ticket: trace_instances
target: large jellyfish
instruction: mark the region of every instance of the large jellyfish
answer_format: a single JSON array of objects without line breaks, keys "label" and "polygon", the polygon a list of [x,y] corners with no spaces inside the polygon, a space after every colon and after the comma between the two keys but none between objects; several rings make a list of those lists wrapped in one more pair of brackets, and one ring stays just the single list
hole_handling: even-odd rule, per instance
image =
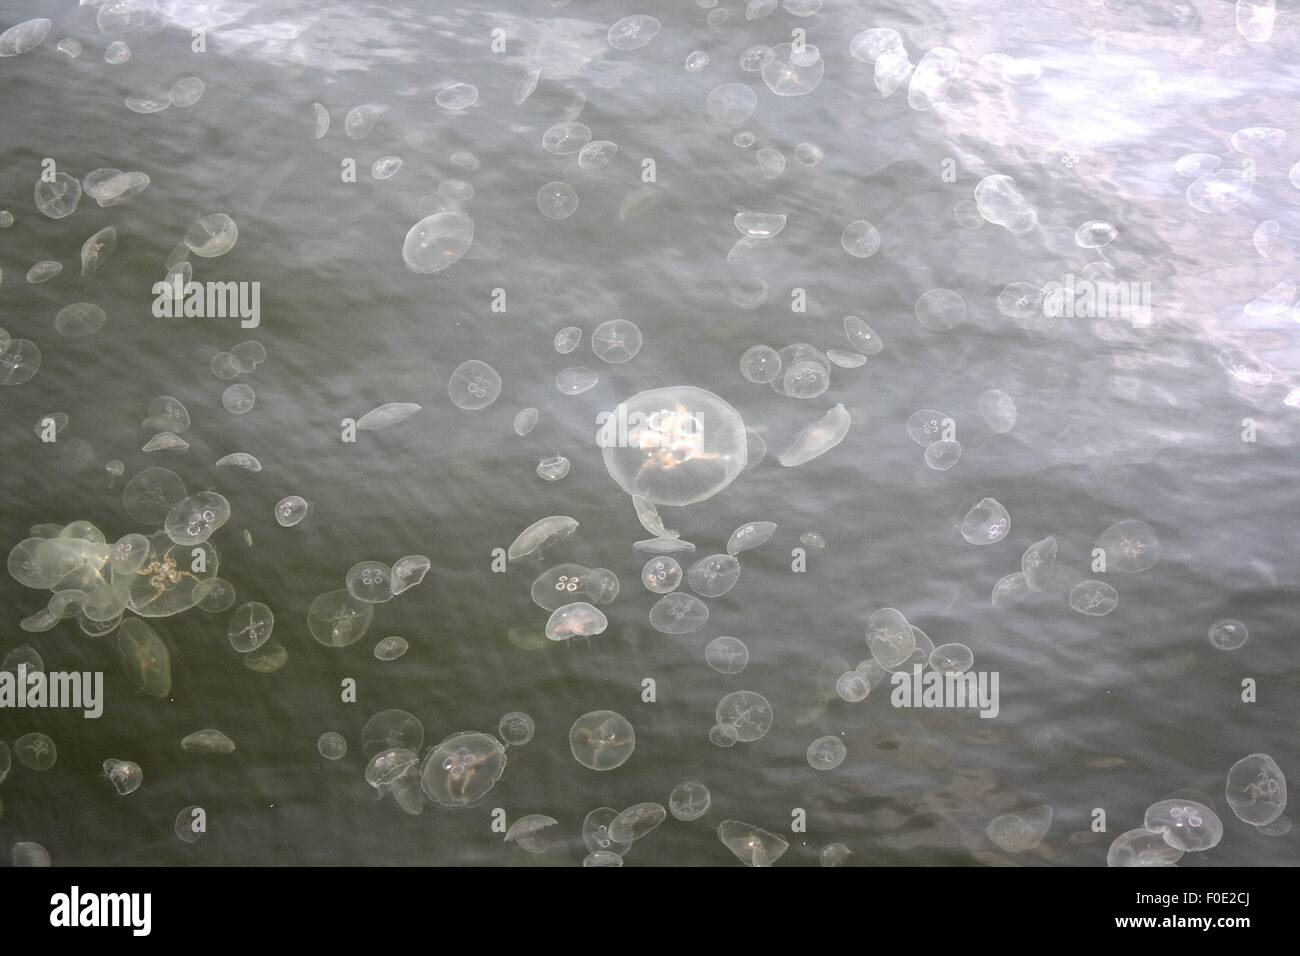
[{"label": "large jellyfish", "polygon": [[629,494],[643,496],[655,504],[677,506],[692,504],[711,498],[731,483],[747,464],[747,441],[744,423],[738,411],[715,393],[692,386],[676,386],[644,391],[621,403],[615,411],[603,417],[598,439],[606,466],[614,480]]}]

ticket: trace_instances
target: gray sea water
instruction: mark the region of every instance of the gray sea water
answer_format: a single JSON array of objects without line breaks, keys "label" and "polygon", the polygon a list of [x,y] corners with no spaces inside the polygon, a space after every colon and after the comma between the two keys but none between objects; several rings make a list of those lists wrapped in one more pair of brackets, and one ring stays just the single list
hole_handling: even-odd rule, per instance
[{"label": "gray sea water", "polygon": [[[781,834],[791,847],[777,865],[817,865],[822,846],[844,843],[850,865],[1104,865],[1111,841],[1172,792],[1198,790],[1224,821],[1222,843],[1180,866],[1296,863],[1295,833],[1272,837],[1237,819],[1224,798],[1228,767],[1261,751],[1294,772],[1300,727],[1297,563],[1300,330],[1289,303],[1267,315],[1245,306],[1298,274],[1300,131],[1300,31],[1294,7],[1280,5],[1270,40],[1248,42],[1227,2],[949,2],[788,4],[751,21],[739,0],[400,2],[141,2],[138,32],[101,32],[95,5],[0,2],[0,29],[40,16],[54,23],[40,47],[0,61],[0,204],[15,220],[0,236],[0,326],[43,354],[34,379],[0,391],[0,541],[7,552],[38,524],[92,521],[110,542],[142,528],[122,508],[123,481],[154,464],[228,498],[233,516],[211,539],[239,599],[269,605],[288,663],[270,675],[248,669],[225,639],[230,612],[149,619],[171,654],[172,688],[164,700],[137,693],[120,664],[115,636],[87,638],[71,618],[40,634],[19,629],[51,596],[0,577],[0,655],[30,644],[50,670],[105,672],[105,715],[0,709],[0,740],[43,731],[57,742],[58,763],[41,773],[16,764],[1,785],[0,845],[38,841],[57,865],[579,865],[588,810],[660,802],[684,779],[704,782],[713,805],[699,821],[668,820],[627,852],[626,865],[736,865],[715,831],[728,818]],[[648,537],[593,441],[598,414],[642,390],[683,384],[716,392],[768,443],[770,455],[709,500],[661,513],[705,557],[748,520],[778,524],[697,633],[670,637],[651,628],[636,541]],[[365,783],[361,727],[387,707],[416,715],[430,744],[524,710],[537,726],[481,804],[408,815]],[[1000,714],[894,708],[885,682],[858,704],[827,694],[824,680],[867,660],[866,619],[893,606],[936,642],[968,645],[977,670],[1000,675]],[[152,289],[191,222],[217,211],[238,223],[238,244],[219,258],[190,257],[194,279],[261,283],[259,328],[227,318],[154,318]],[[1117,280],[1150,284],[1149,317],[1071,317],[1042,335],[996,307],[1006,285],[1096,274],[1108,262]],[[424,583],[378,607],[366,637],[344,649],[321,646],[308,631],[308,607],[360,561],[429,556]],[[623,586],[600,636],[538,647],[509,633],[537,634],[549,616],[528,597],[533,578],[564,560],[614,570]],[[799,401],[741,377],[739,358],[753,344],[847,349],[843,317],[865,318],[886,345],[859,369],[833,368],[825,395]],[[937,46],[961,55],[945,99],[925,111],[909,105],[908,84],[884,97],[849,42],[871,26],[897,29],[912,63]],[[1062,586],[998,610],[989,595],[1029,545],[1053,534],[1061,565],[1116,588],[1118,606],[1101,618],[1072,611]],[[449,178],[472,184],[473,245],[450,269],[419,275],[403,265],[403,239]],[[43,216],[32,197],[46,158],[77,179],[100,167],[147,173],[152,184],[128,203],[101,208],[87,195],[68,219]],[[807,95],[780,96],[738,64],[746,48],[789,42],[797,28],[820,50],[825,78]],[[616,710],[635,726],[636,752],[616,771],[591,772],[570,754],[570,724],[598,709]],[[1124,518],[1144,521],[1160,539],[1159,563],[1137,574],[1090,571],[1097,536]],[[722,749],[708,739],[718,698],[737,689],[763,693],[776,718],[763,739]],[[1011,176],[1038,219],[1027,232],[953,215],[987,175]],[[211,356],[254,337],[269,359],[240,379],[257,392],[248,415],[227,413]],[[799,468],[776,462],[795,433],[839,403],[853,419],[843,443]],[[953,418],[963,454],[949,471],[930,469],[904,423],[921,408]],[[493,555],[536,519],[556,513],[580,521],[573,537],[494,574]],[[619,145],[613,163],[595,171],[542,148],[545,130],[567,120]],[[187,453],[142,453],[148,402],[175,396],[191,414]],[[1050,805],[1052,826],[1034,850],[1006,853],[985,832],[997,815]],[[447,380],[464,360],[488,361],[504,380],[499,399],[479,412],[454,406]],[[591,329],[612,317],[636,322],[645,342],[633,361],[613,366],[590,352]],[[494,810],[554,817],[548,852],[532,856],[493,829]],[[207,85],[196,105],[140,115],[125,100],[192,75]],[[978,548],[958,533],[964,515],[985,496],[1008,509],[1007,537]],[[740,209],[787,214],[784,231],[730,263]],[[1197,209],[1176,163],[1200,152],[1241,176],[1204,185],[1218,204]],[[966,318],[948,332],[921,326],[913,303],[934,287],[960,294]],[[390,401],[423,406],[400,425],[343,442],[340,423]],[[742,82],[758,96],[753,117],[732,125],[709,117],[709,91]],[[109,318],[96,336],[62,337],[53,317],[77,301],[96,302]],[[661,31],[639,50],[612,49],[609,26],[632,13],[658,17]],[[744,640],[751,662],[738,676],[712,671],[703,647],[720,634]],[[570,183],[581,203],[567,220],[541,216],[535,193],[550,180]],[[81,243],[112,224],[117,248],[92,277],[80,276]],[[1016,426],[996,434],[978,410],[988,388],[1013,396]],[[100,774],[106,757],[138,762],[144,786],[120,797]],[[857,219],[877,227],[881,248],[867,259],[847,254],[839,237]],[[236,741],[232,755],[187,754],[180,739],[212,726]],[[826,734],[841,737],[848,757],[831,772],[809,767],[807,745]],[[192,846],[173,835],[173,818],[189,804],[207,810],[210,831]],[[1246,623],[1250,640],[1235,652],[1210,646],[1209,625],[1227,617]],[[362,140],[344,135],[344,116],[362,103],[389,107]],[[569,397],[554,382],[571,365],[598,371],[597,387]],[[301,526],[281,528],[272,510],[288,494],[313,504]],[[454,82],[478,88],[476,105],[451,112],[433,98]],[[1008,83],[994,53],[1038,62],[1037,80]],[[1081,249],[1075,229],[1093,219],[1114,225],[1115,240]],[[738,307],[735,283],[758,276],[767,286],[763,305]],[[344,760],[323,760],[315,741],[331,729],[349,739]],[[401,660],[380,663],[370,651],[389,634],[411,643]],[[546,483],[534,468],[552,454],[572,460],[567,478]],[[778,149],[788,162],[776,179],[761,176],[755,150]],[[585,330],[577,353],[557,355],[554,333],[573,324]],[[55,411],[70,417],[54,444],[38,440],[37,423]],[[213,467],[233,451],[257,456],[261,473]],[[538,428],[521,439],[511,425],[524,406],[540,410]],[[394,178],[376,181],[370,164],[388,154],[404,160]],[[516,106],[511,93],[530,70],[542,71],[535,94]],[[65,265],[43,285],[23,277],[41,259]],[[1283,142],[1232,138],[1253,126],[1285,131]],[[793,571],[805,531],[826,539]],[[127,63],[104,62],[111,40],[131,46]],[[816,166],[795,157],[804,142],[825,152]],[[683,68],[692,50],[709,54],[701,72]],[[74,59],[54,47],[65,36],[83,44]],[[317,140],[313,102],[332,118]]]}]

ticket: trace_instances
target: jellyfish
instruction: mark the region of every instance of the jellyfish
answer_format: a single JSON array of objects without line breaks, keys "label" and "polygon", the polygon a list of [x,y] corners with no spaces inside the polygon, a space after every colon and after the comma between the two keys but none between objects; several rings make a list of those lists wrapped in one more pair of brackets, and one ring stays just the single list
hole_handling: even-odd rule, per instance
[{"label": "jellyfish", "polygon": [[1005,538],[1009,532],[1010,522],[1009,512],[993,498],[982,498],[964,517],[960,526],[961,535],[968,542],[975,545],[987,545],[995,543]]},{"label": "jellyfish", "polygon": [[706,785],[698,780],[689,780],[676,784],[669,797],[669,810],[675,819],[686,822],[698,819],[706,814],[711,804],[711,795]]},{"label": "jellyfish", "polygon": [[378,642],[373,650],[373,656],[380,661],[389,662],[399,659],[409,650],[409,642],[399,636],[388,636]]},{"label": "jellyfish", "polygon": [[219,558],[216,549],[206,541],[187,546],[178,545],[165,533],[149,536],[149,551],[145,562],[132,574],[113,574],[113,585],[123,582],[128,594],[128,607],[141,617],[167,617],[187,610],[197,603],[196,588],[205,580],[215,577],[219,566]]},{"label": "jellyfish", "polygon": [[725,820],[719,826],[717,832],[720,840],[741,862],[754,867],[765,867],[773,865],[788,850],[789,844],[780,836],[744,822],[733,820]]},{"label": "jellyfish", "polygon": [[1006,814],[996,817],[989,823],[986,831],[991,841],[1001,849],[1010,853],[1022,853],[1037,847],[1050,827],[1052,819],[1052,808],[1047,805],[1041,805],[1019,813]]},{"label": "jellyfish", "polygon": [[284,527],[293,527],[302,522],[307,516],[310,510],[310,504],[300,496],[294,495],[281,499],[275,507],[274,512],[277,523]]},{"label": "jellyfish", "polygon": [[358,601],[374,604],[384,603],[391,600],[394,595],[392,588],[391,570],[390,566],[381,562],[367,560],[353,565],[346,574],[345,585],[349,594]]},{"label": "jellyfish", "polygon": [[571,536],[577,529],[579,525],[576,519],[565,515],[552,515],[535,522],[519,534],[508,548],[508,559],[512,561],[517,560],[539,551]]},{"label": "jellyfish", "polygon": [[729,636],[721,636],[709,642],[705,649],[705,661],[712,670],[725,675],[735,675],[744,670],[749,661],[749,651],[745,644],[737,638]]},{"label": "jellyfish", "polygon": [[833,735],[825,735],[814,740],[807,749],[806,758],[809,765],[815,770],[824,772],[837,768],[843,761],[847,754],[846,746],[840,737]]},{"label": "jellyfish", "polygon": [[579,205],[579,197],[572,185],[560,181],[551,181],[540,187],[536,195],[536,202],[539,210],[547,219],[558,220],[567,219],[575,213]]},{"label": "jellyfish", "polygon": [[713,119],[727,125],[737,125],[746,121],[757,110],[757,95],[751,87],[740,83],[727,83],[713,88],[709,93],[706,100],[707,111]]},{"label": "jellyfish", "polygon": [[32,18],[19,23],[0,33],[0,57],[8,57],[23,54],[38,46],[47,36],[52,25],[51,20],[44,18]]},{"label": "jellyfish", "polygon": [[158,699],[165,699],[171,692],[171,669],[170,654],[166,646],[153,629],[142,620],[130,618],[122,621],[117,633],[117,648],[123,669],[136,690]]},{"label": "jellyfish", "polygon": [[584,597],[596,600],[602,592],[601,581],[586,566],[570,563],[552,566],[541,573],[532,583],[530,593],[533,602],[544,609],[553,612]]},{"label": "jellyfish", "polygon": [[1281,816],[1287,805],[1287,789],[1285,776],[1276,761],[1267,754],[1255,753],[1235,762],[1227,774],[1226,793],[1227,801],[1234,814],[1245,823],[1259,827],[1271,824]]},{"label": "jellyfish", "polygon": [[410,271],[420,274],[429,274],[443,271],[458,262],[468,251],[473,241],[475,225],[471,218],[457,211],[437,212],[422,219],[410,228],[406,235],[402,250],[403,262]]},{"label": "jellyfish", "polygon": [[973,666],[974,660],[973,653],[970,648],[963,644],[957,643],[948,643],[934,648],[929,655],[928,660],[930,667],[945,676],[965,674]]},{"label": "jellyfish", "polygon": [[419,751],[424,742],[424,728],[420,721],[410,713],[397,709],[388,709],[379,712],[370,717],[363,728],[361,736],[363,752],[369,756],[381,750],[396,748]]},{"label": "jellyfish", "polygon": [[607,40],[611,47],[620,51],[630,51],[644,47],[660,32],[661,26],[660,21],[654,17],[646,15],[631,15],[618,20],[608,29]]},{"label": "jellyfish", "polygon": [[856,670],[844,671],[836,680],[835,689],[836,694],[843,700],[850,703],[860,702],[868,697],[872,686],[870,681],[863,673]]},{"label": "jellyfish", "polygon": [[842,404],[837,404],[818,420],[805,427],[793,440],[788,448],[778,457],[782,466],[791,467],[798,466],[821,456],[842,442],[849,429],[850,417]]},{"label": "jellyfish", "polygon": [[750,742],[760,739],[768,733],[773,721],[773,713],[771,705],[765,697],[753,691],[734,691],[722,697],[715,708],[715,719],[718,725],[730,725],[736,732],[736,739],[742,742]]},{"label": "jellyfish", "polygon": [[714,598],[722,596],[731,590],[738,580],[740,573],[740,565],[737,559],[729,554],[716,554],[701,559],[694,563],[685,575],[689,586],[703,597]]},{"label": "jellyfish", "polygon": [[77,179],[64,172],[57,172],[47,181],[43,176],[35,185],[34,196],[35,204],[40,212],[49,218],[57,220],[66,218],[74,213],[83,192],[81,184]]},{"label": "jellyfish", "polygon": [[1133,573],[1150,569],[1158,562],[1160,555],[1160,543],[1150,526],[1139,520],[1129,519],[1115,523],[1097,538],[1096,546],[1104,550],[1106,561],[1106,570]]},{"label": "jellyfish", "polygon": [[1188,852],[1197,852],[1211,849],[1220,842],[1223,834],[1223,826],[1217,814],[1209,807],[1194,800],[1168,799],[1153,804],[1145,811],[1144,824],[1145,829],[1161,832],[1166,843],[1176,849]]},{"label": "jellyfish", "polygon": [[658,556],[647,561],[642,570],[642,582],[647,589],[655,593],[666,594],[675,590],[679,585],[683,576],[682,568],[676,560],[668,556]]},{"label": "jellyfish", "polygon": [[544,481],[558,481],[566,477],[571,469],[570,460],[563,456],[553,456],[540,460],[536,468],[536,472]]},{"label": "jellyfish", "polygon": [[576,761],[591,770],[606,771],[622,766],[634,753],[636,742],[633,726],[622,716],[612,711],[600,710],[587,713],[578,718],[571,727],[569,734],[570,749]]},{"label": "jellyfish", "polygon": [[495,785],[504,771],[507,762],[505,749],[497,739],[487,734],[476,732],[461,732],[450,736],[430,751],[424,759],[420,772],[421,787],[426,796],[441,806],[454,808],[471,806],[480,801]]},{"label": "jellyfish", "polygon": [[358,600],[346,589],[338,589],[318,596],[309,607],[308,626],[313,637],[320,643],[332,647],[345,647],[361,639],[369,628],[374,612],[374,603]]},{"label": "jellyfish", "polygon": [[528,714],[518,711],[513,711],[502,716],[498,725],[498,732],[500,739],[508,746],[522,746],[532,741],[535,731],[535,725],[533,720]]},{"label": "jellyfish", "polygon": [[347,753],[347,742],[343,735],[332,731],[321,733],[317,743],[317,749],[320,755],[328,760],[335,761],[342,759]]},{"label": "jellyfish", "polygon": [[1246,625],[1240,621],[1233,619],[1223,619],[1213,623],[1208,630],[1208,638],[1211,645],[1217,649],[1227,651],[1236,650],[1245,644],[1248,638],[1248,630]]},{"label": "jellyfish", "polygon": [[389,748],[378,751],[371,757],[364,772],[364,777],[367,783],[382,793],[391,788],[402,777],[414,770],[420,759],[416,752],[403,748]]},{"label": "jellyfish", "polygon": [[141,448],[143,452],[165,451],[186,452],[189,448],[189,443],[173,433],[164,431],[156,435]]},{"label": "jellyfish", "polygon": [[866,641],[873,659],[886,669],[898,667],[910,658],[917,645],[916,633],[901,611],[893,608],[883,608],[876,611],[869,617],[866,628]]},{"label": "jellyfish", "polygon": [[966,305],[962,297],[952,290],[939,288],[929,290],[917,299],[914,310],[918,322],[924,327],[936,332],[949,331],[964,321],[966,314]]},{"label": "jellyfish", "polygon": [[465,83],[455,83],[441,89],[435,96],[435,103],[439,106],[450,111],[461,111],[474,105],[479,100],[479,91],[475,86]]},{"label": "jellyfish", "polygon": [[734,555],[762,545],[777,531],[777,526],[774,522],[759,521],[748,522],[735,529],[729,539],[726,548],[727,555]]},{"label": "jellyfish", "polygon": [[1047,587],[1055,567],[1058,545],[1054,536],[1049,536],[1029,546],[1022,556],[1021,566],[1026,587],[1032,591],[1040,591]]},{"label": "jellyfish", "polygon": [[609,835],[616,843],[631,844],[647,835],[663,823],[667,816],[667,811],[661,804],[654,802],[644,802],[632,806],[618,813],[608,824]]},{"label": "jellyfish", "polygon": [[230,251],[238,240],[238,230],[233,218],[223,213],[213,213],[199,217],[187,229],[183,237],[183,242],[194,254],[204,258],[212,258],[220,256]]},{"label": "jellyfish", "polygon": [[991,596],[992,607],[999,609],[1005,609],[1013,606],[1024,600],[1033,589],[1029,585],[1029,577],[1023,571],[1002,576],[995,584]]},{"label": "jellyfish", "polygon": [[167,537],[177,545],[196,545],[207,541],[215,531],[224,526],[231,514],[230,502],[223,496],[213,491],[205,491],[178,501],[170,508],[164,521]]},{"label": "jellyfish", "polygon": [[1165,841],[1163,832],[1144,828],[1131,829],[1117,837],[1110,845],[1107,855],[1107,867],[1155,867],[1175,865],[1185,852]]},{"label": "jellyfish", "polygon": [[629,494],[643,496],[655,504],[680,506],[706,500],[725,488],[745,468],[747,445],[743,420],[733,407],[713,393],[689,385],[643,391],[619,405],[615,412],[604,417],[599,441],[607,469],[618,484]]},{"label": "jellyfish", "polygon": [[649,611],[649,623],[658,631],[665,634],[676,635],[691,633],[700,629],[708,621],[709,613],[708,606],[692,595],[681,592],[675,592],[664,595]]},{"label": "jellyfish", "polygon": [[581,341],[583,333],[581,328],[574,326],[568,326],[557,332],[554,338],[554,349],[559,354],[569,354],[577,348]]},{"label": "jellyfish", "polygon": [[363,415],[357,422],[357,428],[361,430],[381,430],[397,424],[421,410],[421,406],[413,403],[390,403],[378,407]]},{"label": "jellyfish", "polygon": [[10,338],[0,351],[0,386],[18,386],[30,381],[38,372],[42,362],[42,353],[38,346],[30,340],[19,338]]},{"label": "jellyfish", "polygon": [[274,614],[268,606],[259,602],[249,602],[240,606],[233,614],[228,627],[228,639],[233,649],[239,653],[247,653],[261,647],[269,640],[274,627]]},{"label": "jellyfish", "polygon": [[608,829],[611,823],[619,812],[609,807],[600,807],[589,812],[583,820],[582,836],[585,847],[591,854],[605,854],[613,856],[621,861],[621,857],[630,849],[630,843],[621,843],[615,840]]},{"label": "jellyfish", "polygon": [[502,379],[493,367],[479,360],[469,360],[460,364],[451,374],[448,385],[448,391],[453,404],[462,409],[473,411],[481,410],[491,405],[499,397],[502,386]]},{"label": "jellyfish", "polygon": [[534,70],[525,75],[516,85],[512,93],[512,101],[516,107],[522,105],[536,89],[541,75],[541,70]]},{"label": "jellyfish", "polygon": [[558,155],[566,155],[580,151],[590,142],[592,133],[589,127],[579,122],[561,122],[551,126],[543,133],[542,146],[546,151]]},{"label": "jellyfish", "polygon": [[1079,582],[1071,588],[1068,599],[1070,607],[1077,612],[1090,616],[1103,616],[1114,610],[1118,602],[1118,592],[1108,584],[1102,581],[1093,579]]},{"label": "jellyfish", "polygon": [[13,754],[20,764],[34,771],[43,772],[53,767],[57,761],[58,753],[54,740],[44,733],[35,732],[23,735],[14,741]]},{"label": "jellyfish", "polygon": [[867,220],[855,220],[846,226],[841,237],[841,245],[845,252],[856,258],[863,259],[871,257],[880,249],[881,239],[878,229]]},{"label": "jellyfish", "polygon": [[740,361],[740,372],[746,380],[756,384],[771,384],[781,372],[782,361],[778,351],[764,345],[755,345],[746,350]]},{"label": "jellyfish", "polygon": [[600,169],[612,162],[618,151],[618,145],[609,140],[598,140],[589,142],[580,149],[578,155],[578,163],[581,168],[588,170]]},{"label": "jellyfish", "polygon": [[545,627],[546,636],[551,640],[556,641],[568,640],[577,637],[588,637],[603,634],[609,622],[603,612],[586,602],[574,602],[560,607],[552,613]]},{"label": "jellyfish", "polygon": [[555,818],[539,814],[530,814],[521,818],[511,825],[505,836],[505,842],[513,842],[530,854],[540,854],[546,852],[550,844],[548,831],[559,823]]},{"label": "jellyfish", "polygon": [[2,784],[8,775],[12,767],[12,758],[10,749],[5,742],[0,741],[0,784]]},{"label": "jellyfish", "polygon": [[188,752],[195,753],[225,754],[233,753],[236,749],[234,741],[222,731],[214,729],[204,729],[188,735],[182,739],[181,744],[182,749]]},{"label": "jellyfish", "polygon": [[613,319],[598,325],[591,335],[592,351],[602,360],[611,364],[622,364],[634,358],[642,346],[642,335],[638,327],[630,321],[621,319]]}]

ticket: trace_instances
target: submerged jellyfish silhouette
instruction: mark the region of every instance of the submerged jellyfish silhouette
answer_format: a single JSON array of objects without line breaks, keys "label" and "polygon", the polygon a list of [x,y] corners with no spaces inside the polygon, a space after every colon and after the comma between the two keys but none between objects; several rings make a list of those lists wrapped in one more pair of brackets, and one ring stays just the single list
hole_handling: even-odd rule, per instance
[{"label": "submerged jellyfish silhouette", "polygon": [[727,487],[744,468],[747,460],[747,441],[744,423],[738,411],[716,394],[690,385],[646,390],[621,403],[615,411],[603,417],[598,439],[609,474],[629,494],[643,496],[655,504],[678,506],[704,501]]},{"label": "submerged jellyfish silhouette", "polygon": [[463,732],[449,736],[425,757],[421,770],[421,788],[429,798],[444,807],[468,807],[484,797],[501,777],[506,764],[506,751],[497,739],[488,734],[476,732]]}]

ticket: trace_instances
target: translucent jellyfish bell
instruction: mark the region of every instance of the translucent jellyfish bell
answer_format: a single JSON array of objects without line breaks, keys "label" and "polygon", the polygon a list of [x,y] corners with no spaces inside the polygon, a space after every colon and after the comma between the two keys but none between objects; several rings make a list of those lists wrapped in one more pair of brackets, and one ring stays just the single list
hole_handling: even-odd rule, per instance
[{"label": "translucent jellyfish bell", "polygon": [[747,458],[747,442],[744,423],[738,411],[716,394],[693,386],[677,386],[644,391],[621,403],[614,412],[604,417],[598,440],[608,472],[628,494],[644,496],[655,504],[678,506],[705,501],[729,485],[744,468]]},{"label": "translucent jellyfish bell", "polygon": [[505,842],[513,842],[530,854],[540,854],[546,852],[550,845],[551,828],[559,824],[555,818],[539,814],[531,814],[521,818],[511,825],[505,836]]},{"label": "translucent jellyfish bell", "polygon": [[653,593],[666,594],[676,590],[682,580],[683,571],[678,561],[669,556],[663,555],[649,559],[643,567],[641,576],[644,586]]},{"label": "translucent jellyfish bell", "polygon": [[589,812],[583,821],[582,836],[584,844],[589,851],[594,854],[604,853],[620,857],[630,849],[630,843],[621,843],[615,840],[609,831],[610,824],[619,813],[611,807],[600,807]]},{"label": "translucent jellyfish bell", "polygon": [[770,730],[773,720],[773,713],[771,705],[766,698],[756,692],[743,690],[730,693],[720,699],[715,710],[715,719],[718,725],[728,725],[736,731],[736,739],[742,742],[751,742],[762,738]]},{"label": "translucent jellyfish bell", "polygon": [[692,595],[682,592],[673,592],[666,595],[654,604],[649,613],[649,622],[654,629],[664,634],[677,635],[692,633],[704,626],[709,616],[709,609],[702,601]]},{"label": "translucent jellyfish bell", "polygon": [[1228,770],[1226,788],[1227,802],[1235,815],[1244,822],[1254,826],[1264,826],[1272,823],[1282,815],[1287,805],[1287,788],[1285,776],[1276,761],[1267,754],[1255,753],[1238,761]]},{"label": "translucent jellyfish bell", "polygon": [[1162,832],[1166,843],[1177,849],[1189,852],[1197,852],[1207,850],[1218,844],[1223,834],[1223,827],[1218,815],[1210,808],[1194,800],[1170,799],[1154,803],[1145,811],[1144,826],[1148,829]]},{"label": "translucent jellyfish bell", "polygon": [[1151,867],[1174,866],[1185,852],[1166,843],[1162,832],[1143,828],[1138,828],[1124,832],[1112,842],[1107,854],[1107,867]]},{"label": "translucent jellyfish bell", "polygon": [[734,556],[729,554],[716,554],[701,559],[694,563],[686,574],[687,584],[702,597],[715,598],[726,594],[736,583],[740,574],[740,563]]},{"label": "translucent jellyfish bell", "polygon": [[682,781],[674,787],[669,798],[669,810],[675,819],[686,822],[700,818],[707,812],[711,804],[711,795],[706,785],[699,780]]},{"label": "translucent jellyfish bell", "polygon": [[868,620],[866,628],[866,641],[874,660],[887,669],[898,667],[910,657],[917,644],[915,632],[900,610],[892,608],[883,608],[874,612]]},{"label": "translucent jellyfish bell", "polygon": [[137,763],[130,761],[123,761],[110,758],[104,761],[102,766],[104,777],[108,780],[119,795],[128,795],[139,789],[143,782],[143,772]]},{"label": "translucent jellyfish bell", "polygon": [[616,843],[630,844],[646,836],[660,825],[667,818],[667,811],[662,805],[655,802],[642,802],[619,812],[609,823],[609,833]]},{"label": "translucent jellyfish bell", "polygon": [[744,822],[733,820],[725,820],[718,827],[718,835],[721,842],[744,864],[755,867],[767,867],[772,865],[785,853],[789,846],[788,842],[778,835]]},{"label": "translucent jellyfish bell", "polygon": [[602,771],[612,770],[624,764],[633,754],[636,744],[634,728],[627,719],[612,711],[602,710],[587,713],[578,718],[571,727],[569,734],[571,753],[578,762],[591,770]]},{"label": "translucent jellyfish bell", "polygon": [[1144,571],[1154,566],[1160,558],[1160,543],[1153,529],[1143,521],[1129,519],[1115,523],[1101,534],[1095,544],[1106,553],[1106,570],[1132,573]]},{"label": "translucent jellyfish bell", "polygon": [[705,658],[709,667],[719,673],[726,675],[739,674],[749,663],[749,651],[745,644],[737,638],[729,636],[722,636],[711,640],[705,649]]},{"label": "translucent jellyfish bell", "polygon": [[503,773],[507,762],[505,750],[499,741],[487,733],[463,732],[448,737],[427,754],[421,768],[421,788],[430,799],[444,807],[466,807],[477,803],[492,789]]},{"label": "translucent jellyfish bell", "polygon": [[515,711],[503,715],[498,724],[498,732],[502,741],[509,746],[523,746],[531,741],[535,732],[535,724],[532,718],[524,712]]},{"label": "translucent jellyfish bell", "polygon": [[1035,848],[1041,841],[1050,827],[1053,815],[1051,807],[1046,804],[1018,813],[1006,814],[995,818],[989,823],[986,831],[991,841],[1004,851],[1011,853],[1021,853]]}]

